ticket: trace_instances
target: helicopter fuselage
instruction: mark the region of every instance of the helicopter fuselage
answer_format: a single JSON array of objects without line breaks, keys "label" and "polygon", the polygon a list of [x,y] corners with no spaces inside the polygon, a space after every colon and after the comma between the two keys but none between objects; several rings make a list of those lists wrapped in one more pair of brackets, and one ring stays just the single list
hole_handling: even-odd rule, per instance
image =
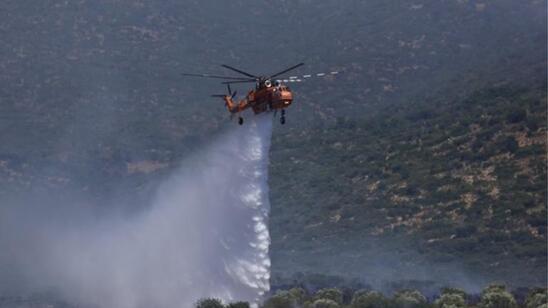
[{"label": "helicopter fuselage", "polygon": [[231,113],[238,113],[248,108],[251,108],[255,114],[275,110],[285,109],[291,105],[293,100],[293,96],[291,90],[286,86],[281,84],[274,86],[266,86],[258,87],[257,89],[249,91],[244,99],[237,103],[233,101],[232,97],[228,96],[228,95],[224,97],[225,102],[228,109]]}]

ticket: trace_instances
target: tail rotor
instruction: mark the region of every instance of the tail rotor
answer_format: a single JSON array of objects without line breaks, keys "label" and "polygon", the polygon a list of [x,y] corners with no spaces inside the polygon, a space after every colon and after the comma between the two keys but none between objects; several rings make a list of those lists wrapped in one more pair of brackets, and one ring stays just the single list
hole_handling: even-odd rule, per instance
[{"label": "tail rotor", "polygon": [[230,84],[227,84],[227,86],[228,92],[232,99],[233,98],[236,96],[237,92],[238,91],[234,91],[233,94],[231,89]]},{"label": "tail rotor", "polygon": [[228,96],[229,97],[233,99],[236,96],[237,92],[237,91],[232,92],[230,85],[231,84],[227,84],[228,95],[224,94],[216,94],[210,95],[213,97],[224,98]]}]

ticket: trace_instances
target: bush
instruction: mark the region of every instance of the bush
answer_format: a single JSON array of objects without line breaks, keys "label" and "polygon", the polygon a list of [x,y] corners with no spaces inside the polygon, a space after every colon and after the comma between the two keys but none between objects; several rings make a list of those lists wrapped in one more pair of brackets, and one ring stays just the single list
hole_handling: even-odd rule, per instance
[{"label": "bush", "polygon": [[400,307],[408,308],[417,307],[421,307],[427,304],[427,301],[426,297],[416,290],[404,290],[397,292],[394,296],[394,303]]},{"label": "bush", "polygon": [[197,308],[224,308],[224,306],[220,300],[212,298],[205,298],[207,299],[202,299],[197,302],[195,306]]},{"label": "bush", "polygon": [[328,288],[326,289],[322,289],[316,292],[314,299],[328,299],[333,301],[340,305],[341,304],[343,303],[343,295],[341,291],[335,288]]},{"label": "bush", "polygon": [[518,307],[513,295],[506,291],[506,287],[504,285],[496,284],[492,284],[485,288],[481,296],[480,307],[485,308],[516,308]]},{"label": "bush", "polygon": [[385,308],[389,307],[388,301],[382,293],[374,291],[367,291],[357,291],[354,295],[350,307],[353,308]]}]

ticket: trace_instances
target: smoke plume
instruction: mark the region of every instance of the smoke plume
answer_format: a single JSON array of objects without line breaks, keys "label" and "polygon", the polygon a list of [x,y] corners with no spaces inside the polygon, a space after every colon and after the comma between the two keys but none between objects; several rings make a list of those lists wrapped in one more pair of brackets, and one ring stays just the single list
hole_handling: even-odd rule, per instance
[{"label": "smoke plume", "polygon": [[60,293],[63,298],[86,307],[190,307],[200,297],[217,297],[226,301],[243,300],[257,303],[265,292],[269,290],[270,260],[268,254],[270,240],[267,225],[269,209],[267,178],[268,156],[272,125],[270,115],[250,118],[242,127],[235,127],[212,142],[209,147],[184,160],[168,180],[159,187],[155,201],[143,211],[129,215],[119,213],[106,216],[92,215],[93,211],[77,204],[49,206],[37,204],[15,207],[3,206],[0,210],[0,247],[7,247],[0,255],[0,289],[19,283],[33,290],[49,289]]}]

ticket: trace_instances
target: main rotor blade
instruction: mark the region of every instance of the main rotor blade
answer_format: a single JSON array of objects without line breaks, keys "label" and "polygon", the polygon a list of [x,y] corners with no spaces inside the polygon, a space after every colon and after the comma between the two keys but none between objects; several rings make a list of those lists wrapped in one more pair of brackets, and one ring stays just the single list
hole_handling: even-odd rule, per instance
[{"label": "main rotor blade", "polygon": [[222,64],[221,66],[234,71],[249,77],[257,79],[259,77],[248,73],[243,71],[227,65]]},{"label": "main rotor blade", "polygon": [[304,63],[300,63],[298,64],[293,66],[282,71],[277,73],[270,76],[269,78],[274,78],[285,73],[297,68],[303,65],[304,65]]},{"label": "main rotor blade", "polygon": [[307,79],[316,78],[322,78],[339,74],[340,73],[342,73],[338,71],[332,71],[328,72],[323,72],[312,74],[310,73],[298,76],[296,76],[280,77],[279,75],[276,81],[285,83],[292,82],[303,82]]},{"label": "main rotor blade", "polygon": [[222,82],[222,84],[228,84],[245,83],[253,83],[257,82],[256,79],[247,79],[249,80],[244,80],[228,81]]},{"label": "main rotor blade", "polygon": [[224,76],[217,75],[203,74],[195,74],[187,73],[183,73],[180,75],[187,76],[195,77],[212,78],[230,80],[246,80],[246,78],[242,77]]}]

